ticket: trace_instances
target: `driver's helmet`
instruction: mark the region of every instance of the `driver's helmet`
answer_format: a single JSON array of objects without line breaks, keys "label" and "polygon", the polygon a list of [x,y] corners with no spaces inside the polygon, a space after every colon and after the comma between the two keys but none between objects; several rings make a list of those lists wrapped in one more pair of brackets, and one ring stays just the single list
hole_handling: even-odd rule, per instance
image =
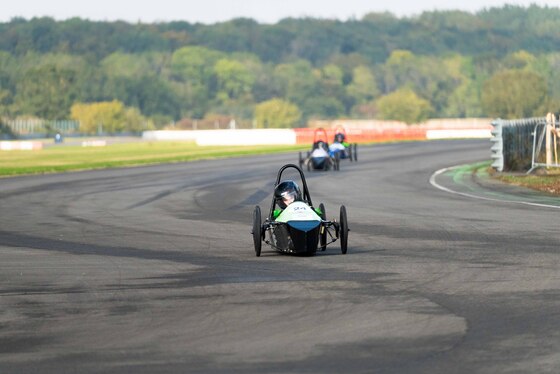
[{"label": "driver's helmet", "polygon": [[339,143],[343,143],[345,139],[345,137],[343,133],[339,133],[335,134],[335,136],[334,141]]},{"label": "driver's helmet", "polygon": [[324,149],[324,150],[328,149],[328,145],[322,140],[320,140],[315,143],[315,149]]},{"label": "driver's helmet", "polygon": [[287,180],[282,182],[276,186],[274,191],[274,195],[276,202],[281,209],[285,209],[288,205],[295,201],[301,201],[302,199],[301,191],[297,184],[292,180]]}]

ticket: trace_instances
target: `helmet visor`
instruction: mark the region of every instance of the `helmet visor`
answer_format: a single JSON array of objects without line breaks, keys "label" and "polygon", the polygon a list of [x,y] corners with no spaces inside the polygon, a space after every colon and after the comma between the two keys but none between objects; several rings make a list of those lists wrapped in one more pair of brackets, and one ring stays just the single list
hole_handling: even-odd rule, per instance
[{"label": "helmet visor", "polygon": [[296,191],[286,191],[281,193],[281,198],[283,203],[287,206],[294,202],[297,196],[297,195]]}]

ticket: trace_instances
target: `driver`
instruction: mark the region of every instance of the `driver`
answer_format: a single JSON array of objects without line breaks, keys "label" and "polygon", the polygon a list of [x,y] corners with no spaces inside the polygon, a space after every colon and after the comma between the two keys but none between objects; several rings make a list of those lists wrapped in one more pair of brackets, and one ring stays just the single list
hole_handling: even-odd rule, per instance
[{"label": "driver", "polygon": [[287,180],[278,184],[275,188],[274,193],[274,197],[278,206],[283,210],[294,201],[302,201],[302,196],[301,191],[297,184],[292,180]]}]

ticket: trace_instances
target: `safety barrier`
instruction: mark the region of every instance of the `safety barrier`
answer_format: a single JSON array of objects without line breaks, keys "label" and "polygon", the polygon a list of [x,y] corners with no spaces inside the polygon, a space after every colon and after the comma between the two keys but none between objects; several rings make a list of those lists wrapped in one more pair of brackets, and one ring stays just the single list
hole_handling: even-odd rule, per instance
[{"label": "safety barrier", "polygon": [[[354,143],[365,143],[395,141],[404,141],[451,138],[471,138],[490,137],[490,122],[483,122],[469,128],[463,123],[457,121],[447,124],[443,121],[437,124],[408,125],[398,122],[341,121],[342,124],[325,128],[328,137],[327,141],[332,141],[336,131],[342,128],[346,133],[348,141]],[[146,131],[142,133],[142,138],[149,141],[164,140],[179,140],[192,141],[199,145],[206,146],[229,145],[235,146],[240,145],[285,145],[308,144],[314,141],[315,128],[297,128],[293,129],[235,129],[213,130],[172,130]],[[39,149],[43,144],[39,142],[34,146],[16,146],[14,141],[8,141],[3,149],[20,147],[16,149]]]},{"label": "safety barrier", "polygon": [[38,141],[0,141],[0,150],[4,151],[19,150],[39,150],[43,148],[43,143]]},{"label": "safety barrier", "polygon": [[[343,128],[347,136],[347,140],[353,143],[366,143],[396,141],[408,141],[434,139],[469,138],[491,138],[491,132],[490,120],[439,120],[417,125],[407,125],[401,122],[383,121],[360,121],[352,120],[346,121],[314,122],[313,124],[324,124],[329,142],[333,139],[336,131]],[[314,139],[316,127],[307,128],[281,129],[251,129],[203,130],[175,130],[147,131],[143,133],[143,139],[148,140],[190,140],[199,145],[277,145],[310,144]]]},{"label": "safety barrier", "polygon": [[230,130],[174,130],[144,131],[142,137],[145,140],[179,140],[194,141],[197,145],[206,146],[229,145],[235,146],[248,145],[289,145],[296,144],[296,134],[293,129],[258,129],[254,130],[238,129],[232,129]]},{"label": "safety barrier", "polygon": [[[376,128],[367,129],[352,128],[344,129],[346,133],[348,141],[355,143],[365,143],[391,141],[401,141],[426,140],[426,129],[413,126],[412,127]],[[315,128],[300,128],[294,129],[297,144],[309,144],[313,142],[315,134]],[[327,128],[326,130],[328,138],[327,142],[334,138],[335,132],[338,130],[335,128]]]}]

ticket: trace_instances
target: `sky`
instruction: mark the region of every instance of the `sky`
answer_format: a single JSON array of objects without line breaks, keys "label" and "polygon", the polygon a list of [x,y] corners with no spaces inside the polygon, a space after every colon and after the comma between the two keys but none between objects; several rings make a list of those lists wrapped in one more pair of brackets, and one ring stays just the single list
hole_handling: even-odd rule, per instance
[{"label": "sky", "polygon": [[391,0],[387,1],[371,0],[344,0],[340,1],[318,0],[151,0],[97,0],[93,1],[67,0],[4,0],[0,10],[0,22],[7,22],[15,17],[31,18],[47,16],[59,20],[76,17],[98,21],[110,21],[121,20],[133,23],[139,22],[144,23],[179,21],[209,24],[226,21],[238,17],[252,18],[261,23],[275,23],[284,18],[291,17],[296,18],[307,17],[345,20],[358,19],[370,12],[390,12],[399,17],[413,17],[425,11],[444,10],[460,10],[474,12],[493,7],[501,7],[507,4],[527,7],[531,4],[560,8],[560,0]]}]

